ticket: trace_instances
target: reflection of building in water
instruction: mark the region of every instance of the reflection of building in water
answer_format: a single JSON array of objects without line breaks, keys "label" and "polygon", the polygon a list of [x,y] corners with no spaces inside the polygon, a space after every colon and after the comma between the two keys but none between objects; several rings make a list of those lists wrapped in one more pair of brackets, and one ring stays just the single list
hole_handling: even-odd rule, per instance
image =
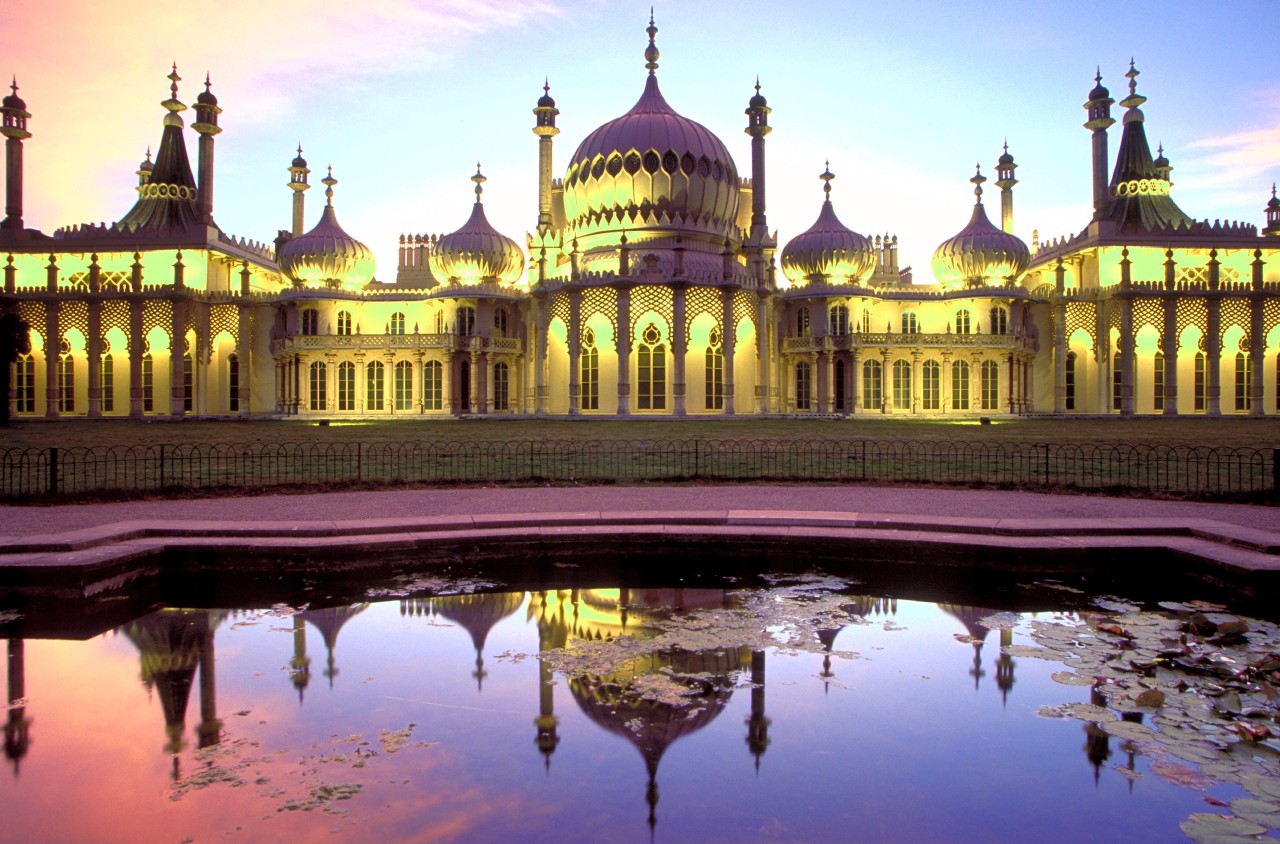
[{"label": "reflection of building in water", "polygon": [[[869,596],[849,596],[846,603],[839,608],[845,612],[859,616],[865,619],[880,615],[895,616],[897,609],[897,598]],[[832,628],[825,628],[818,631],[818,637],[823,647],[823,666],[819,675],[824,681],[824,693],[829,691],[829,682],[835,675],[831,670],[831,658],[835,640],[846,625],[842,625]]]},{"label": "reflection of building in water", "polygon": [[[981,623],[981,619],[996,613],[995,609],[948,604],[938,604],[939,609],[960,621],[964,626],[971,640],[973,648],[973,664],[968,674],[974,679],[975,691],[979,689],[981,679],[987,675],[982,665],[982,648],[991,629]],[[1002,696],[1002,702],[1006,704],[1008,695],[1015,683],[1014,670],[1016,664],[1012,657],[1002,651],[996,662],[996,682]],[[1002,629],[1000,633],[1000,644],[1002,648],[1012,643],[1012,630]]]},{"label": "reflection of building in water", "polygon": [[470,634],[476,653],[475,669],[471,675],[477,682],[477,689],[482,691],[482,683],[488,672],[484,669],[483,649],[489,633],[501,620],[515,613],[524,601],[524,592],[504,592],[435,597],[428,599],[409,599],[401,602],[401,612],[413,615],[431,614],[440,616],[461,626]]},{"label": "reflection of building in water", "polygon": [[298,692],[300,705],[303,700],[304,691],[309,684],[311,676],[310,667],[311,661],[306,651],[306,640],[305,623],[310,622],[321,634],[327,650],[326,668],[324,674],[329,681],[329,687],[333,688],[333,678],[339,673],[335,661],[336,641],[341,628],[353,617],[368,607],[366,603],[344,606],[301,611],[293,616],[293,631],[294,653],[289,663],[291,680]]},{"label": "reflection of building in water", "polygon": [[[753,716],[749,723],[748,745],[758,756],[766,745],[768,720],[764,716],[764,655],[760,652],[758,665],[749,647],[691,651],[678,648],[643,653],[623,662],[608,674],[576,676],[569,681],[570,692],[583,713],[597,725],[628,740],[643,756],[648,776],[646,795],[651,830],[656,824],[657,770],[664,753],[677,739],[699,730],[714,720],[728,703],[738,674],[750,666],[760,683],[758,702],[753,694]],[[716,609],[734,606],[734,599],[727,590],[685,589],[621,590],[587,590],[541,594],[536,600],[540,639],[549,642],[562,641],[571,652],[576,642],[610,641],[624,634],[640,640],[656,638],[662,631],[653,623],[693,609]],[[648,678],[669,678],[684,687],[688,695],[678,702],[641,696],[634,686]],[[544,723],[548,726],[547,743],[555,738],[552,699],[548,692],[538,722],[541,749]],[[539,679],[545,686],[550,675],[542,672]]]},{"label": "reflection of building in water", "polygon": [[201,722],[196,731],[200,748],[218,744],[221,726],[216,714],[216,689],[214,675],[214,631],[225,615],[222,611],[175,609],[165,609],[126,624],[124,631],[140,652],[141,678],[149,690],[154,689],[159,698],[164,715],[168,740],[164,749],[173,756],[173,779],[179,778],[179,752],[186,747],[183,736],[190,691],[198,669],[200,673]]},{"label": "reflection of building in water", "polygon": [[21,761],[27,754],[30,744],[30,731],[31,719],[26,716],[25,687],[25,651],[23,639],[9,639],[8,645],[7,693],[8,713],[4,729],[5,756],[13,765],[14,776],[17,777]]},{"label": "reflection of building in water", "polygon": [[[1087,721],[1084,725],[1086,740],[1083,749],[1093,769],[1095,784],[1099,782],[1101,768],[1111,756],[1110,740],[1111,736],[1096,722]],[[1131,772],[1135,771],[1137,747],[1131,740],[1124,740],[1119,747],[1127,756],[1124,767]],[[1107,698],[1096,685],[1091,689],[1090,703],[1096,707],[1107,708]],[[1143,714],[1139,712],[1128,712],[1119,714],[1120,720],[1139,724],[1143,724]],[[1134,777],[1127,777],[1129,792],[1134,789]]]}]

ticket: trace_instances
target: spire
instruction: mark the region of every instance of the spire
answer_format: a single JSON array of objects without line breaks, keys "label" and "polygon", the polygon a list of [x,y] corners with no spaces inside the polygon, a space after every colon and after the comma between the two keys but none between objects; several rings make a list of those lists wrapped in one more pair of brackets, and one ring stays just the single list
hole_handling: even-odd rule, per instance
[{"label": "spire", "polygon": [[326,205],[331,207],[334,193],[333,188],[338,182],[332,175],[332,165],[329,164],[327,176],[321,180],[326,186],[325,197],[326,195]]},{"label": "spire", "polygon": [[832,188],[831,183],[836,176],[829,170],[829,159],[824,162],[824,172],[818,177],[823,181],[824,201],[828,205],[831,201],[830,196]]},{"label": "spire", "polygon": [[178,91],[178,82],[182,79],[176,71],[176,62],[173,62],[171,73],[166,76],[170,81],[170,98],[160,103],[170,113],[165,117],[164,126],[175,125],[180,127],[184,124],[182,120],[177,113],[186,110],[187,106],[177,99]]},{"label": "spire", "polygon": [[974,194],[976,198],[976,205],[982,205],[982,196],[983,192],[982,185],[987,179],[981,174],[980,167],[980,162],[976,166],[976,171],[974,176],[969,181],[975,185]]},{"label": "spire", "polygon": [[478,205],[482,203],[483,183],[488,179],[481,173],[481,165],[479,161],[477,163],[477,170],[470,180],[474,182],[476,186],[474,190],[476,197],[476,204]]},{"label": "spire", "polygon": [[658,61],[660,54],[655,42],[655,37],[658,31],[654,23],[653,8],[651,5],[651,13],[648,27],[646,28],[649,38],[649,43],[645,50],[644,54],[646,61],[645,67],[648,69],[650,76],[654,76],[658,67]]},{"label": "spire", "polygon": [[175,63],[167,77],[170,81],[170,98],[160,103],[167,112],[163,120],[162,136],[155,156],[154,165],[147,183],[139,192],[138,201],[119,223],[131,232],[139,229],[160,230],[183,230],[206,223],[205,218],[201,211],[196,180],[191,167],[182,130],[183,122],[178,113],[188,107],[177,99],[179,77]]},{"label": "spire", "polygon": [[1148,99],[1136,92],[1136,80],[1140,73],[1132,61],[1125,75],[1129,81],[1129,94],[1120,104],[1128,109],[1124,117],[1124,128],[1108,190],[1109,210],[1104,214],[1122,227],[1139,226],[1148,231],[1157,228],[1190,226],[1193,220],[1177,206],[1171,197],[1166,160],[1153,160],[1145,132],[1145,118],[1140,107]]}]

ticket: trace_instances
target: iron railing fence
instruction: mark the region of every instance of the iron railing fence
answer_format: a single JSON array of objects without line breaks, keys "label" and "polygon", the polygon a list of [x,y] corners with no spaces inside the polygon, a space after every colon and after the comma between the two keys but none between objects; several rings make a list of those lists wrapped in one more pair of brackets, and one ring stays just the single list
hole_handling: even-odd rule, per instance
[{"label": "iron railing fence", "polygon": [[1280,449],[959,441],[674,438],[642,440],[529,440],[276,442],[0,449],[0,497],[7,499],[157,491],[360,484],[500,482],[645,482],[689,480],[734,481],[906,482],[1127,491],[1207,497],[1280,497]]}]

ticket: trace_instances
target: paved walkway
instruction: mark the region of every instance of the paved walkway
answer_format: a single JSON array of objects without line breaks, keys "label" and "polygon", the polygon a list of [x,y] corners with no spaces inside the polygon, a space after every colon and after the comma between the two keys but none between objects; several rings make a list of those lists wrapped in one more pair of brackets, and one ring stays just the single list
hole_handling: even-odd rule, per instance
[{"label": "paved walkway", "polygon": [[710,486],[635,486],[413,489],[197,499],[153,500],[32,507],[0,506],[0,538],[52,534],[138,519],[178,523],[200,521],[319,521],[459,515],[653,510],[686,512],[735,510],[868,513],[968,518],[1069,519],[1123,518],[1206,519],[1280,534],[1280,507],[1047,494],[1015,491],[901,487],[764,485]]}]

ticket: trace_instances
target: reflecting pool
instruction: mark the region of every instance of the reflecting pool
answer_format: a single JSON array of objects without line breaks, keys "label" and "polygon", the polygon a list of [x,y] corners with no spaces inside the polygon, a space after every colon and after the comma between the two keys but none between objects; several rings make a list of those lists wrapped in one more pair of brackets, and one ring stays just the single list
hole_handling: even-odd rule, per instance
[{"label": "reflecting pool", "polygon": [[1265,660],[1280,630],[1208,604],[1133,605],[1045,583],[988,607],[862,594],[862,585],[816,573],[676,588],[572,588],[512,592],[488,582],[409,579],[326,600],[241,608],[152,608],[85,639],[60,638],[59,619],[6,615],[9,698],[4,741],[9,770],[0,793],[6,841],[473,841],[734,842],[1179,841],[1234,823],[1237,835],[1275,835],[1265,817],[1280,801],[1272,677],[1280,662]]}]

